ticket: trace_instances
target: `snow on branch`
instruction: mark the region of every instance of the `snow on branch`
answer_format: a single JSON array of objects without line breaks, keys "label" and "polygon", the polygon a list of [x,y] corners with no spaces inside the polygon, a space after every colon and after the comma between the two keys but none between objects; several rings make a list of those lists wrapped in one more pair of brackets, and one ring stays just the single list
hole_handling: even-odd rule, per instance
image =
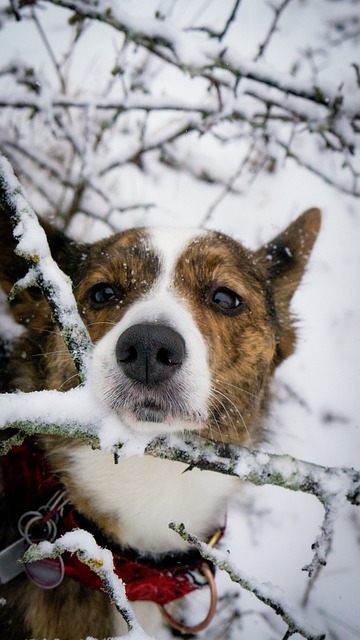
[{"label": "snow on branch", "polygon": [[130,640],[134,633],[139,640],[155,640],[145,633],[137,621],[133,610],[126,597],[126,593],[124,584],[114,571],[113,557],[110,550],[100,547],[89,532],[78,529],[67,533],[52,543],[45,541],[31,545],[22,558],[22,562],[31,562],[40,561],[46,558],[56,558],[66,551],[77,555],[78,559],[98,575],[102,582],[102,590],[107,594],[119,613],[127,624],[128,632],[125,636]]},{"label": "snow on branch", "polygon": [[[51,3],[75,11],[77,15],[105,23],[124,33],[127,38],[140,45],[184,71],[188,71],[193,76],[205,76],[210,72],[227,69],[236,80],[241,77],[251,79],[262,84],[279,89],[283,93],[293,95],[326,106],[332,105],[337,97],[337,92],[330,89],[326,91],[319,88],[308,89],[305,85],[294,81],[292,77],[275,71],[264,64],[250,63],[242,59],[236,50],[229,47],[225,48],[221,42],[212,41],[207,38],[197,38],[178,27],[173,23],[155,18],[142,20],[139,16],[134,17],[122,10],[118,4],[108,2],[92,5],[81,0],[46,0]],[[221,85],[228,86],[228,80],[220,73],[216,77],[216,81]],[[357,108],[354,115],[360,116]]]},{"label": "snow on branch", "polygon": [[283,620],[288,625],[288,629],[282,640],[286,640],[295,634],[299,634],[308,640],[325,640],[325,635],[311,629],[302,618],[297,611],[285,603],[285,596],[278,587],[269,583],[263,584],[250,577],[232,563],[228,556],[221,552],[202,542],[195,536],[187,531],[183,524],[170,523],[169,527],[180,535],[182,539],[199,550],[202,556],[222,570],[227,572],[232,581],[238,584],[243,588],[252,593],[262,602],[275,611]]},{"label": "snow on branch", "polygon": [[10,213],[14,227],[14,236],[17,242],[16,254],[24,258],[31,265],[28,272],[24,278],[17,282],[10,293],[11,299],[20,291],[31,286],[40,286],[50,306],[54,320],[59,327],[65,342],[72,356],[77,369],[80,381],[84,381],[87,367],[87,361],[91,348],[91,343],[87,330],[78,313],[70,279],[62,272],[51,256],[45,233],[40,225],[36,215],[27,200],[20,184],[16,177],[10,164],[4,156],[0,156],[0,196]]}]

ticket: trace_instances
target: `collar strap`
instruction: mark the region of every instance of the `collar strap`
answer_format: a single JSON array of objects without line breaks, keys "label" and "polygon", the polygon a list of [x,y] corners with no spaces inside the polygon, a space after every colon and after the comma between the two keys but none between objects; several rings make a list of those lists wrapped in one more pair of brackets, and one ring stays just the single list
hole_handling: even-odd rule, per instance
[{"label": "collar strap", "polygon": [[[98,543],[109,548],[113,553],[115,572],[125,582],[127,596],[130,601],[140,600],[151,601],[163,606],[198,589],[211,582],[210,576],[215,572],[211,563],[205,563],[198,551],[190,550],[186,552],[161,555],[141,555],[134,550],[111,545],[98,528],[67,505],[57,523],[58,535],[77,528],[83,528],[93,534]],[[37,510],[44,504],[49,503],[55,492],[63,489],[57,477],[49,467],[42,452],[30,442],[26,442],[21,445],[14,447],[7,455],[0,458],[4,481],[5,493],[11,510],[16,521],[27,511],[32,509]],[[88,566],[80,562],[75,554],[65,553],[63,557],[66,575],[94,589],[101,589],[101,580]],[[212,537],[211,544],[215,544],[223,534],[224,530],[220,530]]]},{"label": "collar strap", "polygon": [[[112,551],[115,573],[125,582],[127,598],[131,601],[145,600],[164,605],[184,596],[206,585],[208,581],[203,577],[202,568],[204,561],[196,550],[190,550],[184,553],[164,554],[139,554],[135,549],[124,549],[107,542],[106,547]],[[76,554],[64,553],[65,574],[82,583],[94,589],[100,589],[102,584],[99,576],[77,558]],[[64,528],[67,531],[80,527],[85,529],[91,533],[99,543],[103,545],[103,535],[99,535],[96,527],[72,509],[65,516],[63,520]]]}]

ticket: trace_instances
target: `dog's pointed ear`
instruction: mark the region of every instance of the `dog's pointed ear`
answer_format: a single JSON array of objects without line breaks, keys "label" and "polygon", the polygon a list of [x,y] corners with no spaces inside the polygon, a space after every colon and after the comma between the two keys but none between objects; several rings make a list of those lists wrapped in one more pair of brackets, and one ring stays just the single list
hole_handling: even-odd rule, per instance
[{"label": "dog's pointed ear", "polygon": [[306,211],[301,215],[283,232],[262,247],[255,253],[256,257],[263,265],[271,288],[279,330],[276,363],[277,364],[287,357],[293,352],[295,345],[295,331],[290,311],[290,302],[301,281],[303,275],[320,228],[321,214],[319,209],[315,208]]}]

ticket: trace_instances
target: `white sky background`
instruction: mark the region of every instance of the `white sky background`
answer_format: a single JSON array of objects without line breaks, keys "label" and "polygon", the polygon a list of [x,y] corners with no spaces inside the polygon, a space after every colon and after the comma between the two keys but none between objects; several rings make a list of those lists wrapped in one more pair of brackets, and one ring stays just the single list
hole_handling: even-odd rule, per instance
[{"label": "white sky background", "polygon": [[[358,201],[341,193],[289,160],[285,161],[279,155],[276,172],[259,174],[254,181],[247,171],[236,182],[238,193],[227,195],[215,209],[208,226],[231,234],[253,249],[274,235],[306,208],[318,205],[323,211],[323,227],[303,284],[294,301],[294,309],[300,318],[298,351],[279,369],[276,379],[277,397],[269,424],[273,435],[266,449],[326,465],[360,467],[360,429],[359,425],[360,393],[360,303],[359,286],[360,264],[360,218]],[[244,493],[245,513],[233,512],[229,518],[229,532],[226,546],[241,567],[259,580],[270,581],[281,586],[291,604],[300,605],[309,578],[300,570],[312,557],[311,545],[316,536],[323,512],[315,498],[270,487],[262,488],[249,487]],[[121,228],[135,224],[162,224],[199,226],[223,187],[201,183],[185,172],[176,172],[162,166],[149,154],[145,161],[146,174],[133,166],[107,177],[109,189],[122,205],[137,202],[155,202],[153,209],[128,213],[116,221]],[[333,552],[315,585],[305,617],[328,632],[331,640],[353,640],[360,637],[360,553],[360,510],[350,506],[345,509],[337,527]],[[323,82],[336,86],[350,77],[349,63],[356,59],[356,52],[349,43],[325,53],[322,40],[327,19],[342,12],[341,1],[300,2],[295,0],[284,13],[263,61],[286,73],[303,48],[319,43],[318,62]],[[122,37],[104,25],[93,25],[81,42],[69,71],[69,83],[78,96],[99,96],[114,64],[114,51],[119,50]],[[200,141],[196,133],[177,142],[177,155],[190,163],[194,170],[204,162],[213,175],[229,175],[229,167],[237,168],[249,142],[243,141],[223,148],[205,136]],[[35,66],[56,85],[56,77],[37,32],[29,22],[6,24],[1,33],[1,62],[20,57]],[[230,29],[226,43],[236,48],[245,59],[252,60],[273,16],[267,4],[259,0],[242,0],[236,23]],[[126,0],[114,4],[135,16],[144,17],[155,5],[171,13],[171,19],[179,25],[209,24],[217,24],[223,14],[219,2],[149,2]],[[283,626],[271,612],[247,594],[241,593],[241,610],[248,612],[238,627],[234,628],[234,639],[259,640],[279,640]],[[150,67],[153,74],[152,89],[159,97],[163,92],[175,95],[203,99],[204,93],[200,82],[191,83],[173,71],[163,70],[160,62]],[[57,55],[67,47],[69,34],[63,10],[47,6],[39,14]],[[136,123],[136,114],[128,118],[130,133],[121,130],[108,144],[109,158],[122,155],[133,142],[130,128]],[[76,237],[91,238],[106,232],[102,224],[91,225],[79,217],[71,228]],[[160,114],[152,119],[147,136],[154,138],[173,125],[172,116]],[[304,136],[301,144],[307,145],[313,161],[322,166],[324,158]],[[304,62],[297,77],[304,82],[311,79],[310,65]],[[35,197],[33,206],[43,213],[46,205]],[[34,140],[46,135],[34,126]],[[334,172],[340,171],[337,162],[329,160]],[[88,163],[107,162],[106,158],[94,158]],[[190,597],[193,602],[207,597],[202,594]],[[3,82],[0,90],[6,93],[10,86]],[[1,120],[5,127],[9,115],[5,114]]]}]

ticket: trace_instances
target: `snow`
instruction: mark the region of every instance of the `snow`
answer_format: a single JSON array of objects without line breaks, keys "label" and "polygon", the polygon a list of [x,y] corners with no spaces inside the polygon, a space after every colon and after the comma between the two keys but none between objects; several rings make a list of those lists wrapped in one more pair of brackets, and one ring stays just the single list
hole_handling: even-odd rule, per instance
[{"label": "snow", "polygon": [[[115,170],[107,177],[106,190],[113,209],[111,220],[120,229],[134,224],[199,226],[207,218],[207,226],[229,233],[253,248],[270,239],[304,209],[316,205],[323,209],[323,225],[305,279],[294,300],[294,310],[300,319],[298,349],[278,370],[274,387],[275,397],[269,421],[271,437],[263,450],[284,453],[322,465],[359,467],[360,433],[360,351],[359,328],[360,220],[357,200],[335,189],[275,149],[276,171],[258,174],[245,170],[234,182],[232,190],[220,199],[211,216],[206,215],[224,191],[224,184],[194,181],[204,166],[211,178],[235,175],[247,151],[247,142],[241,139],[219,145],[215,139],[194,133],[178,140],[172,152],[184,171],[178,172],[158,164],[155,152],[144,158],[145,173],[130,164],[119,178]],[[324,511],[315,497],[278,488],[248,486],[229,515],[226,542],[235,564],[261,582],[277,583],[299,610],[308,585],[307,575],[301,570],[311,557],[311,546],[318,533]],[[334,544],[326,566],[321,571],[303,613],[310,623],[328,631],[328,637],[351,640],[360,637],[358,606],[360,594],[359,509],[348,505],[343,508],[335,526]],[[79,101],[95,94],[106,106],[114,100],[134,106],[167,107],[174,95],[180,108],[185,101],[195,109],[201,104],[210,111],[217,106],[215,90],[204,97],[201,82],[193,83],[165,69],[164,73],[153,72],[150,97],[130,92],[104,98],[102,93],[114,59],[114,50],[119,50],[124,38],[104,25],[91,26],[79,47],[77,66],[69,69],[69,86],[83,85]],[[291,63],[299,63],[299,80],[291,79],[293,86],[303,89],[311,75],[311,63],[295,53],[309,43],[322,43],[327,20],[346,12],[341,3],[319,2],[292,2],[282,15],[278,30],[264,56],[262,72],[285,82]],[[227,40],[229,60],[235,65],[256,57],[258,43],[265,37],[272,14],[270,4],[242,0],[239,11],[242,18],[230,27]],[[60,418],[71,408],[74,420],[95,423],[101,416],[87,389],[70,391],[60,405],[52,392],[40,392],[29,405],[19,393],[6,404],[9,417],[29,418],[41,409],[49,419],[55,406]],[[333,96],[341,82],[346,82],[345,107],[358,112],[358,96],[353,89],[354,72],[347,63],[355,55],[348,42],[342,48],[334,47],[313,54],[321,68],[321,80]],[[38,34],[29,20],[3,26],[3,49],[12,58],[28,59],[55,85],[57,76],[42,47],[36,46]],[[252,640],[271,640],[282,637],[275,615],[268,624],[267,608],[242,591],[239,608],[246,612],[234,633]],[[222,25],[216,3],[201,4],[173,2],[172,25],[194,25],[194,15],[199,14],[196,25]],[[117,138],[109,143],[105,156],[89,158],[88,169],[95,171],[114,162],[122,163],[138,149],[138,139],[120,130]],[[325,160],[316,144],[299,137],[297,149],[308,164],[342,181],[343,188],[349,188],[351,177],[344,177],[340,159]],[[55,49],[63,52],[68,39],[65,19],[71,14],[55,7],[42,9],[41,20],[52,32]],[[149,146],[177,127],[176,112],[150,114],[146,134]],[[178,54],[186,57],[187,64],[197,64],[214,52],[203,43],[200,53],[189,47],[190,38],[181,39],[169,25],[165,34],[174,40]],[[91,239],[110,232],[104,223],[92,224],[78,216],[71,230],[79,239]],[[105,448],[124,437],[121,425],[109,416],[99,436]],[[136,1],[123,3],[135,26],[139,18],[152,15],[153,2]],[[322,126],[323,107],[311,108],[288,95],[285,106],[313,115],[314,126]],[[115,210],[121,193],[121,204],[156,203],[152,209],[118,215]],[[45,109],[55,95],[48,91],[32,99]],[[236,107],[245,114],[250,113],[251,99],[243,94]],[[165,33],[165,26],[154,19],[148,26],[149,34]],[[128,455],[140,453],[145,443],[128,440]],[[341,117],[336,126],[345,137],[352,137]],[[38,194],[33,207],[42,212],[47,208]],[[222,593],[230,587],[227,577],[220,575]],[[83,132],[79,125],[77,142],[80,148],[84,147]],[[94,189],[92,211],[102,201]],[[2,327],[9,336],[14,329],[1,319]],[[128,118],[129,130],[135,124],[138,112]],[[286,143],[289,132],[284,126],[280,141]],[[45,137],[34,122],[33,136]],[[114,16],[121,17],[118,3],[113,3]],[[233,108],[230,98],[224,105],[224,113]],[[128,637],[137,640],[143,637],[133,630]],[[254,84],[246,79],[244,86],[255,91]],[[54,159],[50,166],[55,174],[59,167]],[[239,470],[246,470],[246,460],[240,461]],[[202,595],[191,601],[200,607]],[[278,90],[272,89],[269,95],[279,97]],[[266,92],[258,86],[259,95]],[[25,128],[20,117],[19,128]]]},{"label": "snow", "polygon": [[14,394],[7,394],[3,396],[1,405],[2,415],[2,419],[9,422],[24,421],[28,420],[50,424],[54,421],[52,418],[55,414],[60,424],[69,424],[69,416],[71,416],[71,421],[80,425],[86,425],[95,432],[95,427],[102,418],[104,417],[105,413],[95,401],[92,393],[88,386],[82,386],[71,390],[65,393],[59,393],[56,391],[44,391],[34,392],[31,397],[31,402],[29,402],[29,397],[26,393],[18,392]]},{"label": "snow", "polygon": [[3,291],[0,289],[0,316],[1,336],[6,340],[10,340],[13,338],[19,337],[24,331],[24,327],[15,323],[11,317],[8,314],[6,310],[6,297]]},{"label": "snow", "polygon": [[144,434],[132,432],[123,425],[115,415],[109,415],[100,422],[100,427],[97,432],[100,442],[100,447],[103,449],[112,450],[117,444],[121,443],[121,455],[126,457],[142,455],[147,445],[152,440],[152,434]]}]

